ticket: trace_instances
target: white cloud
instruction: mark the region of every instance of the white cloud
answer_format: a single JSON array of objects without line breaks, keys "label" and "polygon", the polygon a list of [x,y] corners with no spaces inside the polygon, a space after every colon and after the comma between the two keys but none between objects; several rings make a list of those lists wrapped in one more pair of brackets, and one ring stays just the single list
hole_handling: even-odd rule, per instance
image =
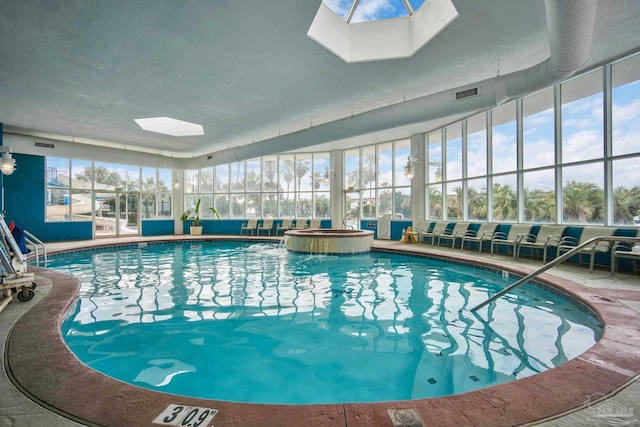
[{"label": "white cloud", "polygon": [[[591,118],[586,116],[582,116],[578,118],[568,119],[563,119],[562,124],[563,130],[565,133],[569,130],[573,128],[578,129],[585,129],[592,128],[594,124],[594,120]],[[600,118],[599,122],[602,123],[602,118]]]},{"label": "white cloud", "polygon": [[389,0],[361,0],[358,6],[354,15],[353,22],[369,21],[378,19],[388,11],[392,11],[394,8]]},{"label": "white cloud", "polygon": [[613,105],[613,122],[614,130],[617,126],[621,126],[632,120],[638,120],[640,117],[640,99],[636,99],[631,103],[627,105]]},{"label": "white cloud", "polygon": [[564,116],[577,114],[582,116],[583,115],[597,109],[602,109],[603,102],[601,93],[587,97],[579,99],[568,103],[563,104],[562,109],[562,113]]},{"label": "white cloud", "polygon": [[467,158],[468,168],[468,176],[472,177],[473,176],[485,175],[487,173],[486,168],[486,161],[487,157],[486,148],[486,143],[478,146],[470,144],[468,146]]},{"label": "white cloud", "polygon": [[390,152],[386,153],[379,153],[378,160],[378,164],[380,168],[381,169],[386,166],[387,167],[391,167],[392,165],[392,157]]},{"label": "white cloud", "polygon": [[515,170],[517,165],[516,158],[516,147],[515,134],[494,133],[493,138],[493,169],[494,173],[497,173]]},{"label": "white cloud", "polygon": [[553,191],[555,186],[555,169],[550,169],[548,170],[539,171],[531,172],[525,172],[523,176],[524,184],[524,188],[531,190],[536,189],[546,191]]},{"label": "white cloud", "polygon": [[381,184],[385,183],[389,185],[392,183],[393,171],[389,169],[379,174],[378,179],[379,184]]},{"label": "white cloud", "polygon": [[601,129],[593,129],[577,132],[564,139],[562,150],[562,159],[564,163],[597,158],[603,156],[603,135]]},{"label": "white cloud", "polygon": [[524,123],[525,133],[535,131],[539,128],[549,124],[553,123],[554,116],[553,109],[548,110],[524,117]]},{"label": "white cloud", "polygon": [[525,168],[553,165],[555,162],[555,154],[553,141],[542,138],[535,141],[527,141],[524,145],[523,152],[524,159],[523,163]]},{"label": "white cloud", "polygon": [[562,173],[562,177],[563,185],[565,185],[569,182],[573,181],[582,182],[594,182],[598,187],[603,188],[604,184],[604,171],[602,161],[597,163],[594,163],[568,167],[563,168]]},{"label": "white cloud", "polygon": [[614,188],[621,187],[631,188],[635,186],[640,186],[640,170],[638,167],[638,159],[625,159],[621,160],[613,161],[613,179],[612,183]]},{"label": "white cloud", "polygon": [[344,18],[347,14],[349,10],[353,0],[323,0],[323,3],[326,5],[338,15]]},{"label": "white cloud", "polygon": [[447,162],[447,179],[449,180],[456,179],[460,179],[462,176],[462,166],[461,161],[454,161],[452,162]]}]

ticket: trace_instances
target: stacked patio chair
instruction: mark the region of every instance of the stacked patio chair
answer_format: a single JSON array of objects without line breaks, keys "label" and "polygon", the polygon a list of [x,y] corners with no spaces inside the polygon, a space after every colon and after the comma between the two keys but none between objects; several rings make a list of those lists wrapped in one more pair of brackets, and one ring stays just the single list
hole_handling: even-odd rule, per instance
[{"label": "stacked patio chair", "polygon": [[441,242],[443,241],[451,240],[451,248],[454,249],[455,247],[456,239],[460,239],[464,236],[468,229],[470,224],[467,222],[457,222],[452,229],[446,228],[437,238],[438,242],[437,246],[440,247]]},{"label": "stacked patio chair", "polygon": [[274,219],[270,218],[266,219],[264,219],[261,224],[257,227],[257,233],[259,236],[262,231],[266,231],[270,237],[271,232],[273,229]]},{"label": "stacked patio chair", "polygon": [[[617,228],[613,227],[585,226],[583,229],[579,239],[569,236],[563,237],[558,247],[558,256],[565,252],[567,252],[593,238],[603,236],[612,236]],[[582,255],[586,254],[590,256],[589,271],[592,272],[594,267],[596,253],[606,253],[610,251],[612,243],[604,241],[596,241],[579,250],[578,256],[581,264]]]},{"label": "stacked patio chair", "polygon": [[291,229],[293,220],[289,218],[287,219],[283,219],[281,223],[277,225],[276,230],[276,235],[278,235],[282,232],[283,233],[288,230]]},{"label": "stacked patio chair", "polygon": [[422,235],[430,231],[435,223],[436,222],[430,221],[422,221],[417,224],[417,225],[413,227],[413,232],[417,238],[418,244],[422,243]]},{"label": "stacked patio chair", "polygon": [[257,229],[258,221],[257,219],[249,219],[247,222],[241,225],[241,229],[240,231],[241,235],[245,232],[247,233],[251,233],[253,236]]},{"label": "stacked patio chair", "polygon": [[449,224],[449,221],[437,221],[430,230],[428,230],[423,233],[421,233],[418,239],[419,242],[423,242],[425,238],[431,238],[431,244],[434,245],[435,243],[435,238],[441,234],[446,229]]},{"label": "stacked patio chair", "polygon": [[296,219],[294,225],[293,223],[292,229],[296,230],[305,229],[307,228],[307,219]]},{"label": "stacked patio chair", "polygon": [[[464,250],[465,242],[474,242],[478,243],[478,252],[481,253],[482,251],[484,241],[485,242],[490,242],[493,238],[496,231],[497,225],[496,223],[482,223],[477,230],[468,229],[465,234],[462,238],[461,246],[461,250]],[[471,245],[469,243],[469,249],[471,249]]]},{"label": "stacked patio chair", "polygon": [[542,261],[546,264],[546,261],[549,247],[555,247],[557,248],[561,241],[566,226],[558,225],[542,225],[536,235],[529,234],[523,235],[516,248],[515,258],[519,259],[521,247],[530,248],[533,256],[533,252],[542,249],[543,253]]},{"label": "stacked patio chair", "polygon": [[491,240],[491,257],[494,253],[494,247],[501,245],[504,246],[511,246],[513,249],[513,256],[515,259],[516,253],[516,247],[520,242],[524,235],[530,234],[531,228],[533,226],[526,224],[512,224],[507,234],[497,230]]},{"label": "stacked patio chair", "polygon": [[319,219],[311,219],[309,223],[309,228],[312,229],[320,229],[321,227],[321,220]]}]

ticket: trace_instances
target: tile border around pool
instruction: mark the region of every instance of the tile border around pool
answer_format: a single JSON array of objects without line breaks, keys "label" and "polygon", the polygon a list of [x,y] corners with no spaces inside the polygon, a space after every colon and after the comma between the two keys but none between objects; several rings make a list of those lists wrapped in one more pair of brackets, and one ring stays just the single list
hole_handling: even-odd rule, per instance
[{"label": "tile border around pool", "polygon": [[[273,405],[247,404],[191,398],[160,393],[123,383],[105,376],[86,367],[73,355],[63,341],[60,332],[62,317],[78,292],[79,286],[77,279],[63,273],[33,267],[37,275],[51,280],[55,284],[47,295],[15,324],[5,346],[5,368],[14,383],[28,396],[45,407],[84,424],[100,426],[154,426],[151,421],[170,404],[175,403],[216,409],[220,411],[212,422],[217,427],[234,425],[249,426],[277,425],[282,426],[354,426],[391,425],[388,410],[413,409],[427,424],[440,426],[517,425],[529,423],[582,407],[588,395],[612,393],[640,374],[640,314],[596,290],[546,274],[540,275],[540,281],[584,302],[599,315],[605,326],[603,337],[594,347],[576,358],[554,369],[526,378],[472,392],[438,398],[395,402],[321,405]],[[527,275],[532,270],[523,267],[516,271],[495,261],[482,260],[462,254],[446,254],[452,261],[480,263],[489,267]],[[406,247],[398,252],[416,253]]]}]

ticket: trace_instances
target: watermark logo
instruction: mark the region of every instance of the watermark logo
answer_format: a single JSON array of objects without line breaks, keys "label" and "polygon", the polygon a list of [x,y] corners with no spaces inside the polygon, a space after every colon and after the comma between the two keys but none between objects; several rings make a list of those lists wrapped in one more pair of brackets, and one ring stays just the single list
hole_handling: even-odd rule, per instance
[{"label": "watermark logo", "polygon": [[592,422],[598,425],[625,426],[637,423],[638,419],[634,419],[633,408],[629,408],[605,397],[602,393],[595,393],[586,397],[588,398],[583,403],[583,407],[589,410],[590,415],[587,419],[587,422]]}]

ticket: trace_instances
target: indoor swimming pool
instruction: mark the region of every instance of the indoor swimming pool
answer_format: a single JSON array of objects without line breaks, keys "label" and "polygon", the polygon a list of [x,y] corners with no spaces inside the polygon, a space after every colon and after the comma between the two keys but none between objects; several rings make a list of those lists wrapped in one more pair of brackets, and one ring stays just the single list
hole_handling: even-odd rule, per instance
[{"label": "indoor swimming pool", "polygon": [[82,283],[77,301],[69,308],[62,329],[64,341],[82,362],[96,371],[130,384],[172,394],[238,402],[293,404],[372,402],[418,399],[457,394],[517,379],[551,369],[590,349],[602,334],[602,326],[589,308],[550,288],[528,284],[474,314],[467,310],[519,278],[512,275],[428,258],[377,251],[351,256],[312,255],[293,253],[272,243],[204,241],[132,245],[55,255],[47,267],[75,275]]}]

